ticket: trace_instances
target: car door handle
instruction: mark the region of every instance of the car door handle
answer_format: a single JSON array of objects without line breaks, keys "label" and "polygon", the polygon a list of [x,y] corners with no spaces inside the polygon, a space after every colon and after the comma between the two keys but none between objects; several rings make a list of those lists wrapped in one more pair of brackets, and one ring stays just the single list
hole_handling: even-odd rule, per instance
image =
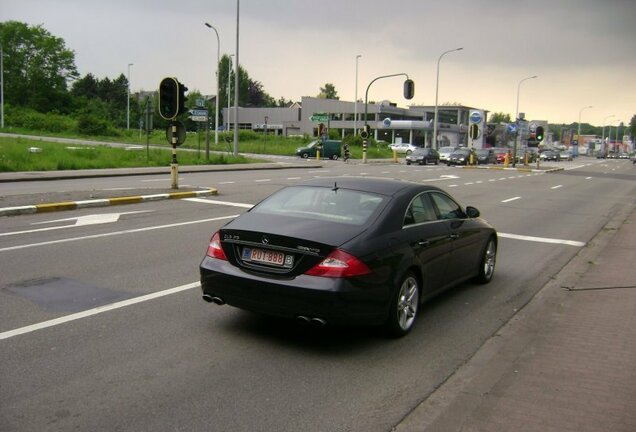
[{"label": "car door handle", "polygon": [[418,245],[422,247],[426,247],[430,246],[430,241],[428,240],[420,240],[418,243]]},{"label": "car door handle", "polygon": [[450,238],[454,240],[459,238],[461,236],[457,233],[452,233],[451,235],[450,233]]}]

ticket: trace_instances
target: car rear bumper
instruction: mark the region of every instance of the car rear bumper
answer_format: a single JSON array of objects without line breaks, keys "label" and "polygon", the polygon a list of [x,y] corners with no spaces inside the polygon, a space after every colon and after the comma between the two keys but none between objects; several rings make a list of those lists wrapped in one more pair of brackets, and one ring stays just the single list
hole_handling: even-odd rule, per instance
[{"label": "car rear bumper", "polygon": [[263,277],[243,271],[226,261],[205,257],[200,267],[202,294],[221,299],[223,303],[239,308],[264,314],[288,318],[296,318],[300,316],[321,319],[330,324],[344,324],[369,325],[382,324],[388,316],[388,303],[389,293],[387,289],[380,286],[370,286],[366,284],[353,284],[352,280],[302,275],[291,279]]}]

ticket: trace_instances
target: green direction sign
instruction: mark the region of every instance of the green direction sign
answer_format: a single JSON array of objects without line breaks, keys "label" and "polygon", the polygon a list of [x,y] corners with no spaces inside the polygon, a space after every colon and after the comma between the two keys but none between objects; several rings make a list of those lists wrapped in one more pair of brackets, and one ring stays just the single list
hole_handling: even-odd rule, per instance
[{"label": "green direction sign", "polygon": [[310,121],[314,122],[315,123],[323,123],[328,122],[329,118],[330,117],[326,114],[320,113],[316,113],[310,117]]}]

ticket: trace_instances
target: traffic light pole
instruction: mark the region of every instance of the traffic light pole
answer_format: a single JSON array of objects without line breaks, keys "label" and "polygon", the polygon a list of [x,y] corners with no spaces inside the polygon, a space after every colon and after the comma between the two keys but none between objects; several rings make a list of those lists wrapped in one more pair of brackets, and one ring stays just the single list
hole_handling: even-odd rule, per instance
[{"label": "traffic light pole", "polygon": [[179,189],[178,182],[178,165],[176,153],[177,141],[177,124],[174,120],[171,124],[171,142],[173,150],[172,150],[171,173],[171,185],[172,189]]}]

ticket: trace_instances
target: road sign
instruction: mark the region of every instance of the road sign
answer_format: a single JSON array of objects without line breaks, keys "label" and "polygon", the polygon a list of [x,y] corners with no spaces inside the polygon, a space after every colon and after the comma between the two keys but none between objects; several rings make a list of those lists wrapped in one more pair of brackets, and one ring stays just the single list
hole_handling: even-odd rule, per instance
[{"label": "road sign", "polygon": [[309,118],[310,120],[311,121],[315,123],[324,123],[329,121],[329,116],[325,114],[314,114]]},{"label": "road sign", "polygon": [[507,126],[507,132],[510,134],[516,134],[518,130],[517,125],[513,123],[509,123]]},{"label": "road sign", "polygon": [[482,117],[481,113],[477,111],[472,111],[469,118],[470,122],[471,123],[480,123],[482,119]]},{"label": "road sign", "polygon": [[199,122],[207,122],[208,118],[207,116],[203,115],[193,115],[190,117],[192,121]]},{"label": "road sign", "polygon": [[206,109],[191,109],[190,112],[192,116],[208,116],[208,110]]}]

